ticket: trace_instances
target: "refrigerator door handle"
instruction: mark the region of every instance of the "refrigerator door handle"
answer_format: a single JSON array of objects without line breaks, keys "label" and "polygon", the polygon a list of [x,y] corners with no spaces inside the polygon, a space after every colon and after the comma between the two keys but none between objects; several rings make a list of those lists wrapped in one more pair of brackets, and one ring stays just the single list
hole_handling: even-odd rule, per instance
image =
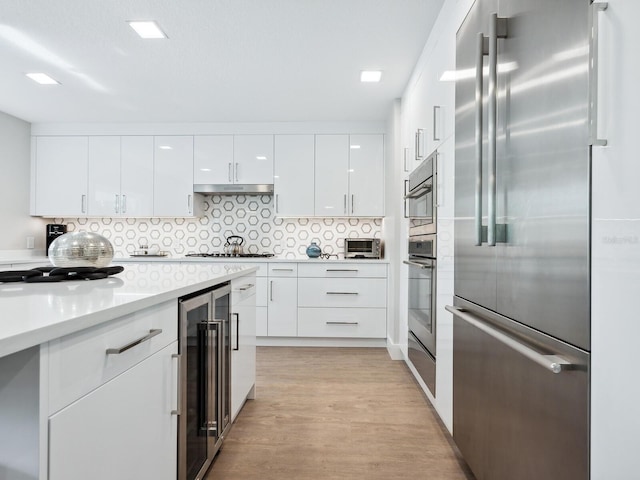
[{"label": "refrigerator door handle", "polygon": [[489,31],[488,49],[489,51],[489,74],[488,97],[488,160],[489,164],[488,193],[488,237],[487,242],[488,246],[496,246],[496,199],[497,195],[496,178],[496,170],[497,112],[497,42],[498,38],[506,38],[507,28],[507,18],[499,18],[494,12],[491,16]]},{"label": "refrigerator door handle", "polygon": [[574,365],[559,356],[542,354],[528,346],[521,343],[490,326],[475,316],[460,308],[451,306],[445,306],[445,309],[454,315],[480,330],[541,366],[555,374],[561,373],[564,370],[569,370]]},{"label": "refrigerator door handle", "polygon": [[598,47],[599,43],[598,26],[598,13],[607,9],[609,3],[604,2],[600,3],[592,3],[589,10],[588,23],[589,21],[589,95],[588,110],[589,144],[592,146],[607,146],[607,139],[598,139]]},{"label": "refrigerator door handle", "polygon": [[476,56],[476,71],[475,94],[475,154],[476,160],[475,205],[475,246],[481,246],[482,242],[482,183],[483,143],[482,139],[483,131],[483,60],[486,53],[485,44],[486,37],[480,32],[478,36]]}]

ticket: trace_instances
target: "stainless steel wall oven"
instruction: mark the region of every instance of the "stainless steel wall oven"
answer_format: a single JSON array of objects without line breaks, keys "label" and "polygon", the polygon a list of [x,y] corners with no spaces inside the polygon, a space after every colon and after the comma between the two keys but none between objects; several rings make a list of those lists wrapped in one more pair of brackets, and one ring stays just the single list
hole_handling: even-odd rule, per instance
[{"label": "stainless steel wall oven", "polygon": [[431,392],[435,397],[436,333],[436,235],[422,235],[410,237],[409,242],[409,257],[404,263],[408,265],[408,355],[410,360]]},{"label": "stainless steel wall oven", "polygon": [[410,174],[405,186],[405,217],[409,218],[410,236],[429,234],[436,234],[436,223],[437,219],[436,204],[436,169],[438,152],[434,151]]},{"label": "stainless steel wall oven", "polygon": [[230,285],[226,284],[209,291],[181,299],[179,313],[179,348],[181,360],[180,369],[181,388],[180,392],[178,442],[178,480],[200,480],[204,478],[231,425],[230,398],[230,361],[231,357],[230,340]]}]

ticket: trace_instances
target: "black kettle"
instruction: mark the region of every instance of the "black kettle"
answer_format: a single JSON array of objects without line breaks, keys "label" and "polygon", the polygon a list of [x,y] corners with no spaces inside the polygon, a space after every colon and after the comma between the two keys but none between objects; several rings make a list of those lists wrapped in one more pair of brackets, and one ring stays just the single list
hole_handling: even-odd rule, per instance
[{"label": "black kettle", "polygon": [[237,255],[243,255],[243,250],[244,238],[240,236],[236,235],[228,236],[224,245],[224,253],[236,256]]}]

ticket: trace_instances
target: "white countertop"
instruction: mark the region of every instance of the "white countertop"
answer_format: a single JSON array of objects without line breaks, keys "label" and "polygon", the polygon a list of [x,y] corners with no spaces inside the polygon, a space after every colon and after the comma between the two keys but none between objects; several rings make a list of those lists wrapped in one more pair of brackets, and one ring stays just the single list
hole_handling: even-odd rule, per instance
[{"label": "white countertop", "polygon": [[0,357],[7,355],[159,303],[180,297],[215,285],[256,270],[256,267],[225,263],[202,263],[198,264],[156,263],[127,263],[123,272],[107,279],[90,281],[84,280],[37,284],[15,283],[0,283]]},{"label": "white countertop", "polygon": [[195,263],[351,263],[378,263],[387,264],[390,262],[385,259],[330,259],[310,258],[306,257],[302,258],[260,257],[169,257],[171,256],[161,257],[148,256],[146,257],[137,257],[117,258],[113,260],[114,264],[133,262],[174,262]]}]

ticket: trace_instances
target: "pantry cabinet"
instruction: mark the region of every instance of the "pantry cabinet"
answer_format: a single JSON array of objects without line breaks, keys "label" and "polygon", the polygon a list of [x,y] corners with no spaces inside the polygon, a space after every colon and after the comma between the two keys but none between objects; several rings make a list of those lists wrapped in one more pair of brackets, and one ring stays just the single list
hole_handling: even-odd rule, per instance
[{"label": "pantry cabinet", "polygon": [[274,187],[274,212],[276,216],[306,217],[314,215],[314,175],[315,153],[315,135],[275,135]]}]

